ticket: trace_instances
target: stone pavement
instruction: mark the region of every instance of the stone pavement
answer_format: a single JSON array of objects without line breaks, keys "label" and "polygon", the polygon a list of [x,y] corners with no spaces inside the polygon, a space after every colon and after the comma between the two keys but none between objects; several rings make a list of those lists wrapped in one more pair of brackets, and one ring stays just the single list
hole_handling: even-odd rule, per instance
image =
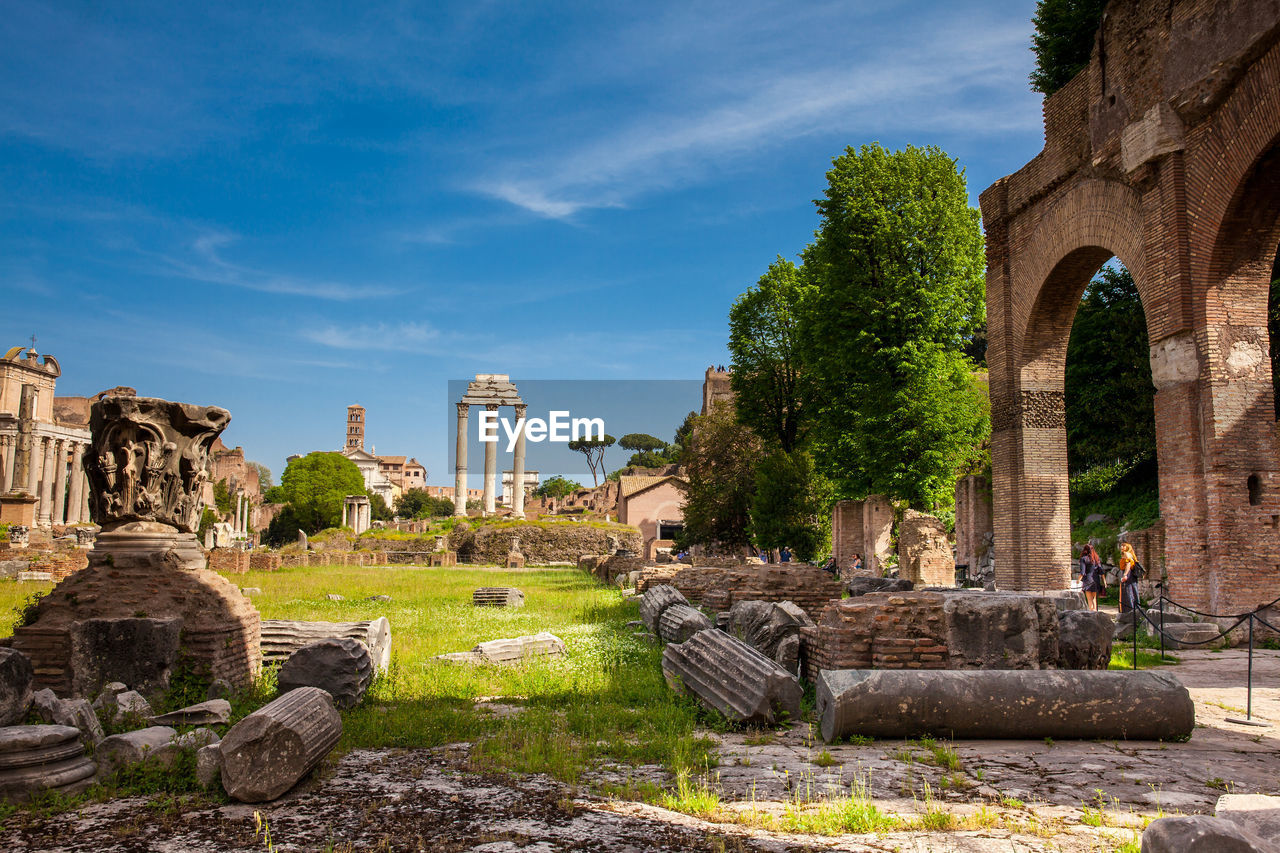
[{"label": "stone pavement", "polygon": [[[576,790],[542,777],[517,778],[467,773],[467,744],[428,750],[358,750],[348,754],[318,780],[310,780],[280,800],[257,808],[267,818],[276,850],[401,850],[481,853],[577,851],[755,851],[785,853],[822,850],[1005,853],[1109,851],[1134,838],[1144,821],[1164,814],[1210,812],[1220,793],[1276,793],[1280,785],[1280,732],[1226,723],[1244,707],[1244,651],[1180,652],[1183,663],[1170,669],[1185,681],[1196,701],[1198,725],[1189,743],[1112,742],[966,741],[944,744],[892,741],[824,746],[804,723],[784,732],[718,734],[721,761],[704,775],[721,792],[721,811],[757,813],[745,826],[726,818],[710,822],[644,804],[589,796],[587,780]],[[105,851],[261,851],[251,806],[175,807],[164,813],[138,798],[87,805],[70,814],[47,816],[22,811],[0,824],[0,836],[14,853]],[[846,795],[859,784],[880,810],[906,815],[941,809],[963,819],[981,813],[984,827],[942,832],[904,832],[826,837],[765,832],[758,817],[811,808],[826,797]],[[1254,715],[1280,721],[1280,652],[1256,652]],[[601,768],[590,778],[666,782],[659,768]],[[936,764],[942,748],[954,749],[959,766],[950,770]]]}]

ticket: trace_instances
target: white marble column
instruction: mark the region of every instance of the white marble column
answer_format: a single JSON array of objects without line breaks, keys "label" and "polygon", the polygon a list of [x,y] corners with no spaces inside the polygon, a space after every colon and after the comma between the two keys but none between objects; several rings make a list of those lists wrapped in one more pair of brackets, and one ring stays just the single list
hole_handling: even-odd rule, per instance
[{"label": "white marble column", "polygon": [[83,454],[86,447],[80,443],[72,443],[71,448],[70,489],[67,510],[67,524],[77,524],[85,522],[87,518],[81,516],[82,508],[85,497],[83,465]]},{"label": "white marble column", "polygon": [[[91,488],[87,478],[87,474],[81,473],[81,489],[82,495],[80,507],[80,521],[83,523],[92,523],[92,519],[89,505]],[[86,446],[85,451],[89,450]]]},{"label": "white marble column", "polygon": [[55,462],[53,494],[53,505],[52,524],[63,525],[65,521],[67,481],[67,448],[72,443],[64,439],[55,440],[55,449],[54,458]]},{"label": "white marble column", "polygon": [[360,532],[362,533],[370,529],[371,525],[371,503],[366,503],[361,506],[361,509],[363,519]]},{"label": "white marble column", "polygon": [[340,526],[344,528],[348,527],[348,503],[344,498],[342,509],[342,521]]},{"label": "white marble column", "polygon": [[0,493],[8,493],[13,487],[13,472],[16,450],[16,436],[9,434],[2,434],[0,438],[0,465],[2,469],[0,473]]},{"label": "white marble column", "polygon": [[455,469],[454,516],[466,516],[467,490],[467,429],[469,413],[469,404],[458,402],[456,406],[456,446],[455,450],[456,460]]},{"label": "white marble column", "polygon": [[[496,503],[495,498],[497,475],[497,459],[498,441],[485,442],[483,496],[483,514],[488,517],[496,513]],[[489,411],[497,411],[500,407],[496,404],[486,404],[485,409]]]},{"label": "white marble column", "polygon": [[45,527],[51,526],[53,522],[53,489],[55,478],[55,441],[45,437],[42,471],[41,475],[38,510],[39,525]]},{"label": "white marble column", "polygon": [[26,491],[28,495],[38,498],[40,493],[38,486],[40,481],[40,474],[43,457],[42,437],[32,435],[30,455],[28,466],[28,481],[26,485]]},{"label": "white marble column", "polygon": [[[513,515],[518,518],[524,518],[525,488],[525,467],[526,445],[525,433],[521,425],[517,438],[514,452],[513,473],[513,486],[512,505]],[[527,406],[522,404],[515,407],[517,425],[526,416]]]}]

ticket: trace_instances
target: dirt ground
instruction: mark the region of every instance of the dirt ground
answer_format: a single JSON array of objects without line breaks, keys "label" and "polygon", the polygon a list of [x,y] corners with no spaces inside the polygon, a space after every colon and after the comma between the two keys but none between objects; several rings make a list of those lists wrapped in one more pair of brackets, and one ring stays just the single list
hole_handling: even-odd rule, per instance
[{"label": "dirt ground", "polygon": [[[853,784],[863,785],[879,809],[905,815],[933,808],[964,816],[983,808],[1000,817],[992,827],[977,830],[828,837],[775,834],[729,821],[709,822],[641,803],[594,798],[543,777],[515,778],[467,773],[467,744],[428,750],[365,750],[349,753],[323,778],[309,780],[281,800],[262,806],[157,810],[140,798],[87,805],[73,813],[47,817],[21,813],[0,827],[4,849],[18,851],[261,851],[269,849],[255,829],[254,811],[266,817],[274,851],[371,850],[456,852],[651,851],[985,851],[1106,851],[1134,838],[1135,827],[1160,814],[1210,812],[1221,793],[1280,793],[1280,730],[1229,723],[1245,710],[1245,652],[1182,651],[1182,663],[1169,669],[1185,682],[1196,703],[1197,729],[1188,743],[1114,742],[958,741],[959,770],[949,771],[928,762],[927,747],[896,741],[827,747],[803,724],[772,736],[746,732],[720,736],[720,764],[707,772],[707,782],[720,789],[722,813],[746,811],[780,814],[792,803],[848,793]],[[1255,652],[1253,714],[1260,719],[1280,722],[1280,651]],[[603,766],[594,775],[596,779],[645,778],[666,783],[657,767],[622,773]]]}]

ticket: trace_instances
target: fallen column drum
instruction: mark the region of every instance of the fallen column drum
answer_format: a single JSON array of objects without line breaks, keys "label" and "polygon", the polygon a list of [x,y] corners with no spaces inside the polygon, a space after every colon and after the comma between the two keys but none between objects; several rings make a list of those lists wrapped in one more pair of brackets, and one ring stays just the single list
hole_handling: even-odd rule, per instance
[{"label": "fallen column drum", "polygon": [[893,738],[931,734],[948,738],[1177,740],[1189,738],[1194,726],[1194,706],[1187,690],[1173,675],[1151,671],[1039,670],[825,670],[818,677],[816,695],[822,735],[827,742],[850,735]]}]

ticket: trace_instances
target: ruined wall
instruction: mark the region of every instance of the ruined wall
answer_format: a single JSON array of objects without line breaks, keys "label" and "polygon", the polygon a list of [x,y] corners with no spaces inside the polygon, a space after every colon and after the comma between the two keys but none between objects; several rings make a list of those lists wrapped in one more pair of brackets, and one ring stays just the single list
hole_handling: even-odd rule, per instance
[{"label": "ruined wall", "polygon": [[883,576],[885,559],[892,554],[892,529],[894,518],[893,508],[885,496],[873,495],[864,500],[846,500],[837,502],[833,507],[832,526],[833,554],[844,576],[850,576],[849,567],[854,554],[860,554],[863,559],[863,567],[859,574],[863,576]]},{"label": "ruined wall", "polygon": [[669,581],[693,603],[699,603],[705,608],[717,612],[729,610],[735,602],[751,600],[775,602],[792,601],[815,620],[829,602],[842,596],[843,584],[819,567],[803,564],[743,565],[737,568],[691,567],[681,569]]},{"label": "ruined wall", "polygon": [[977,475],[968,475],[957,480],[955,492],[955,563],[968,565],[971,576],[977,576],[994,532],[992,511],[990,482],[984,477]]},{"label": "ruined wall", "polygon": [[899,563],[899,577],[912,581],[916,587],[929,586],[942,586],[949,587],[955,585],[955,559],[943,523],[935,517],[908,509],[899,527],[898,545]]}]

